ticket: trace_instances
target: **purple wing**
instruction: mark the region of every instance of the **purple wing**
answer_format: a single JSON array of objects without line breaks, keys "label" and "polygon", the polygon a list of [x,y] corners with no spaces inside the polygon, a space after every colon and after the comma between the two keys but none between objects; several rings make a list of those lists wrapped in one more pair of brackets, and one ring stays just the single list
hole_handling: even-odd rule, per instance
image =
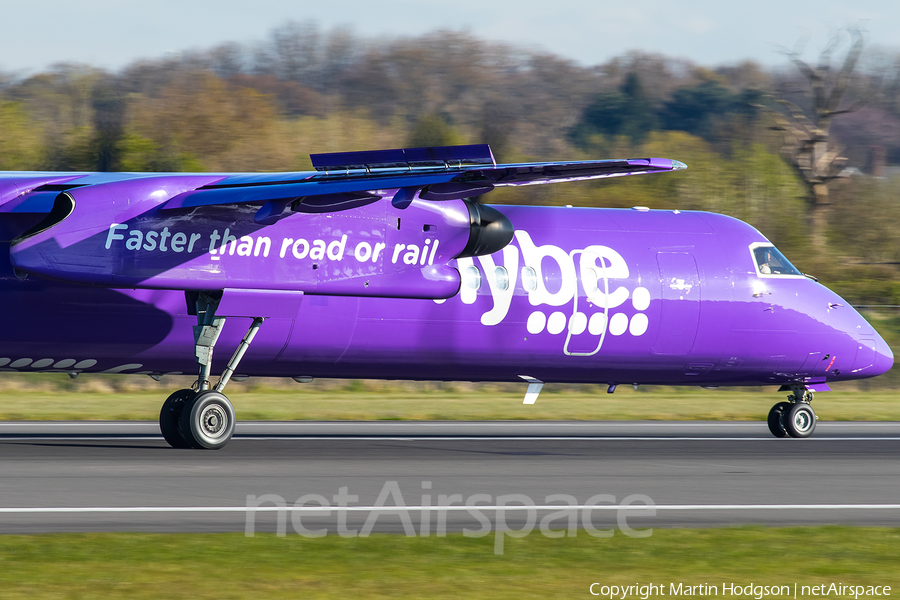
[{"label": "purple wing", "polygon": [[163,208],[172,209],[211,205],[272,202],[277,204],[301,198],[324,197],[317,204],[321,207],[342,205],[353,199],[353,195],[362,193],[370,197],[393,197],[402,189],[407,196],[415,195],[426,200],[456,199],[483,194],[497,187],[554,183],[679,170],[687,167],[681,162],[663,158],[506,164],[496,165],[488,145],[404,149],[310,155],[317,172],[239,175],[228,176],[214,184],[181,194],[169,200]]},{"label": "purple wing", "polygon": [[[290,203],[294,211],[331,212],[357,207],[382,198],[391,198],[395,206],[402,208],[415,198],[439,201],[483,195],[496,187],[556,183],[686,169],[682,162],[663,158],[497,164],[488,144],[444,147],[399,149],[310,155],[316,171],[292,173],[210,174],[201,176],[188,174],[66,173],[7,173],[0,175],[0,213],[48,214],[59,191],[78,187],[98,185],[130,179],[161,178],[181,181],[188,189],[166,199],[160,208],[166,210],[218,205],[256,204],[260,207],[255,219],[259,224],[270,224],[286,214],[285,210]],[[206,184],[193,187],[202,181]]]}]

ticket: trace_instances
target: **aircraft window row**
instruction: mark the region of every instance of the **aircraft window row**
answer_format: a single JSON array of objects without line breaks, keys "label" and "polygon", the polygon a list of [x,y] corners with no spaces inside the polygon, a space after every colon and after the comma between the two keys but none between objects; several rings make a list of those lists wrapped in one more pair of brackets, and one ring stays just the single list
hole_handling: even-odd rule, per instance
[{"label": "aircraft window row", "polygon": [[796,269],[778,249],[771,245],[762,245],[752,244],[751,249],[759,274],[766,275],[777,275],[802,276],[799,270]]},{"label": "aircraft window row", "polygon": [[[479,290],[482,284],[482,278],[481,271],[475,265],[469,265],[463,274],[463,285],[469,289],[475,290]],[[493,278],[496,289],[501,291],[505,291],[509,289],[510,281],[508,270],[503,266],[496,266],[493,271]],[[531,267],[523,267],[521,271],[522,283],[525,290],[530,292],[537,290],[537,275],[535,269]]]},{"label": "aircraft window row", "polygon": [[[469,265],[463,275],[463,284],[468,288],[474,290],[480,289],[482,282],[481,271],[475,265]],[[526,266],[521,269],[521,280],[524,290],[530,292],[537,290],[538,285],[538,277],[535,268]],[[496,266],[493,271],[493,276],[496,289],[506,291],[509,287],[510,282],[508,270],[503,266]],[[585,290],[589,295],[598,290],[599,276],[594,268],[587,268],[583,282]]]}]

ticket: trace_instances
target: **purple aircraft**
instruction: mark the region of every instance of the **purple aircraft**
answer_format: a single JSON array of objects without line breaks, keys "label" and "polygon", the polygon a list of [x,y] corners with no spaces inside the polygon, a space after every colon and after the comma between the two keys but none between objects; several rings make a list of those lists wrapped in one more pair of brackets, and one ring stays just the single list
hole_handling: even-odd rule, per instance
[{"label": "purple aircraft", "polygon": [[777,385],[791,394],[771,409],[767,423],[774,436],[808,437],[815,429],[812,392],[827,390],[827,382],[874,377],[893,366],[893,353],[869,323],[840,297],[799,271],[756,229],[732,217],[692,211],[484,205],[477,200],[497,187],[542,184],[681,170],[682,162],[660,158],[499,165],[486,145],[312,155],[315,171],[298,173],[210,174],[0,172],[0,311],[8,316],[0,333],[0,370],[23,372],[166,374],[200,371],[194,388],[175,391],[163,404],[159,420],[163,436],[172,447],[222,448],[232,436],[236,416],[223,391],[232,376],[288,376],[302,382],[317,377],[432,380],[521,381],[528,384],[525,403],[535,402],[543,382],[604,382],[612,393],[619,384],[718,386]]}]

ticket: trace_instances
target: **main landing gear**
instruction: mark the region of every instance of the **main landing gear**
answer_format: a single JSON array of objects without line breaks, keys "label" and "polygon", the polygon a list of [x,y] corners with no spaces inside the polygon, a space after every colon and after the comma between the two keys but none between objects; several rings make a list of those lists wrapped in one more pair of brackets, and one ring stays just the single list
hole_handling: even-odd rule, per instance
[{"label": "main landing gear", "polygon": [[194,327],[195,353],[199,367],[199,378],[192,388],[178,390],[171,394],[162,406],[159,422],[161,433],[168,444],[175,448],[219,449],[226,445],[233,435],[235,424],[235,415],[233,407],[223,391],[264,320],[260,317],[254,318],[250,327],[216,384],[212,387],[209,380],[213,350],[226,319],[214,316],[218,300],[213,296],[202,292],[196,301],[198,325]]},{"label": "main landing gear", "polygon": [[813,392],[809,390],[803,385],[792,385],[783,387],[780,391],[792,391],[791,395],[787,397],[788,402],[780,402],[774,405],[768,414],[767,423],[770,431],[775,437],[782,438],[788,436],[796,438],[805,438],[811,436],[815,429],[817,417],[810,404],[813,398]]}]

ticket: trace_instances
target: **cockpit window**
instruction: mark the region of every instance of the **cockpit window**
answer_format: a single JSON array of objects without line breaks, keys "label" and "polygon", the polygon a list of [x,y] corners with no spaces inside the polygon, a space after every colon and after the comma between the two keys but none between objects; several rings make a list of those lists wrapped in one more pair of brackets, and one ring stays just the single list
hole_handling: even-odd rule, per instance
[{"label": "cockpit window", "polygon": [[764,275],[797,276],[803,276],[784,256],[778,249],[771,245],[759,245],[753,244],[751,248],[759,274]]}]

